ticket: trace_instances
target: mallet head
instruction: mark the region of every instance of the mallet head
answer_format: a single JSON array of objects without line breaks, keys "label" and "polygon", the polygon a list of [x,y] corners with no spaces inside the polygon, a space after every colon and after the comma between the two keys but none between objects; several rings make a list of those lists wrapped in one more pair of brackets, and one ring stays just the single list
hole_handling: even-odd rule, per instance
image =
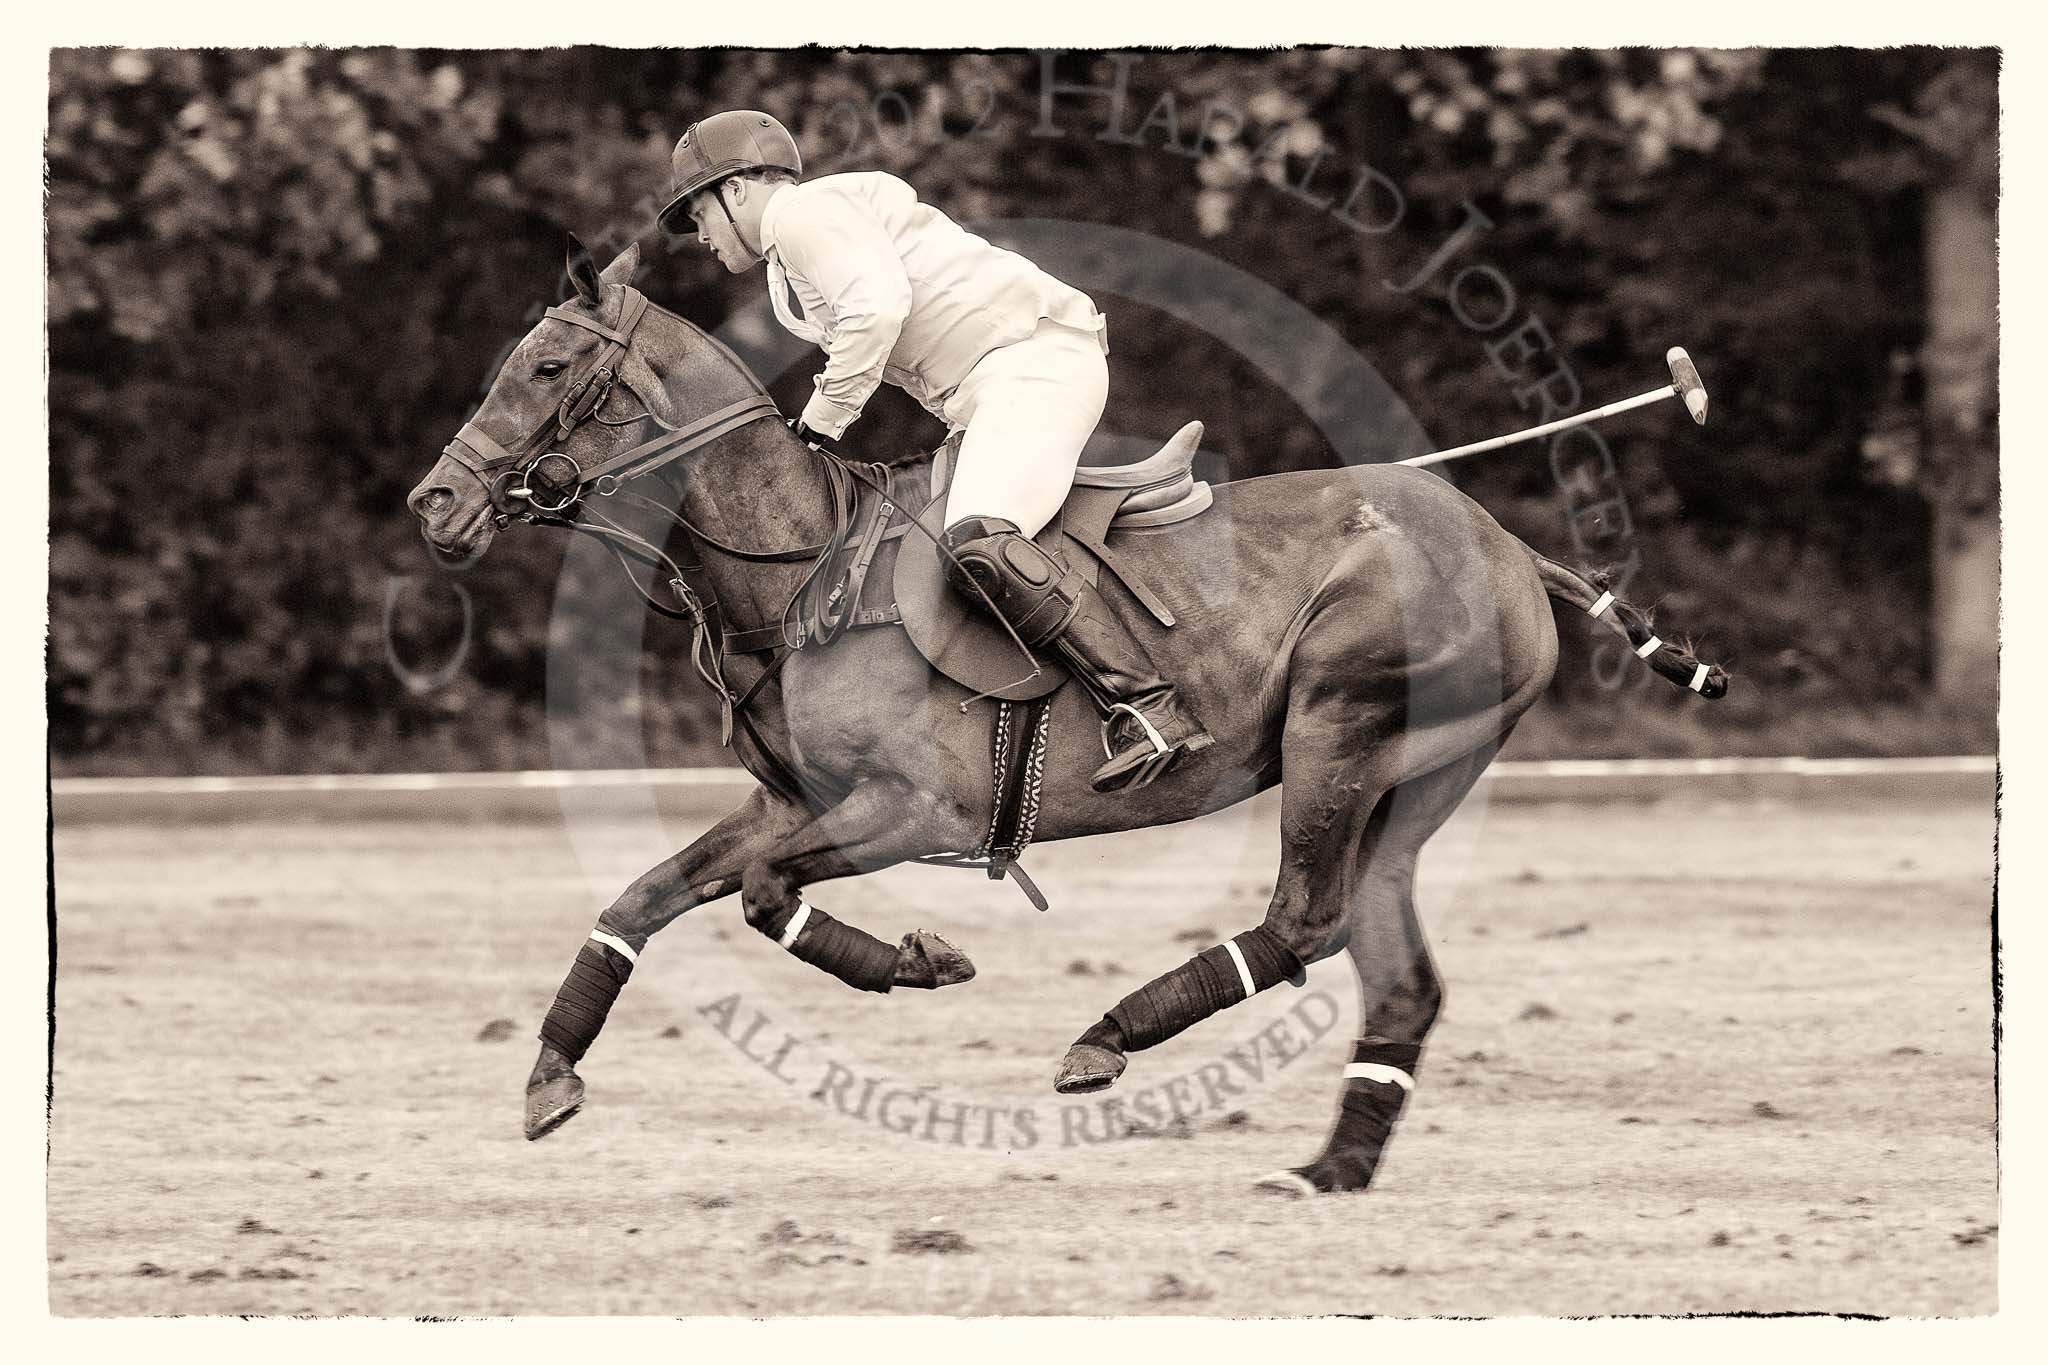
[{"label": "mallet head", "polygon": [[1697,370],[1687,353],[1682,347],[1672,347],[1667,351],[1666,358],[1674,389],[1683,400],[1696,424],[1705,425],[1708,408],[1708,396]]}]

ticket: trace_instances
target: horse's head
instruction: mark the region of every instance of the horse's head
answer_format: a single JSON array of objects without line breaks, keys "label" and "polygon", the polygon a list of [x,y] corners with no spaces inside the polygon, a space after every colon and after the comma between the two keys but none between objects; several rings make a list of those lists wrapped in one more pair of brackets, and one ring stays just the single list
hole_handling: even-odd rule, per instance
[{"label": "horse's head", "polygon": [[596,373],[598,353],[608,345],[606,334],[574,320],[581,317],[607,331],[617,322],[640,254],[635,244],[599,272],[588,250],[571,238],[567,272],[577,293],[533,328],[506,358],[475,416],[406,499],[431,547],[443,554],[467,561],[485,554],[501,524],[500,516],[522,505],[513,490],[539,492],[554,461],[532,468],[534,457],[561,450],[586,468],[619,438],[614,423],[588,423],[616,378],[634,390],[643,403],[665,408],[666,400],[642,356],[617,365],[618,374]]}]

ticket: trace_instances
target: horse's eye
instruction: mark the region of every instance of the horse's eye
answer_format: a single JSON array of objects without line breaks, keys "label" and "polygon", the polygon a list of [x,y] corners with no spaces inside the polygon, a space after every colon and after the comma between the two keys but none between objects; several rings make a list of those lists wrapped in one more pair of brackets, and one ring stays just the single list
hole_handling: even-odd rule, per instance
[{"label": "horse's eye", "polygon": [[534,375],[539,378],[549,380],[559,377],[567,368],[565,362],[550,359],[540,362],[535,366]]}]

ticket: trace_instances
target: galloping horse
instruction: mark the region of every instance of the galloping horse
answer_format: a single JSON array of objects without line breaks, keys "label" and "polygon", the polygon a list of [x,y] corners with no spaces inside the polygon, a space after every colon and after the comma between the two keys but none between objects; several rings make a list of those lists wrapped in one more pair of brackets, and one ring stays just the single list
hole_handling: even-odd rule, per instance
[{"label": "galloping horse", "polygon": [[[1710,698],[1725,692],[1725,674],[1655,636],[1644,613],[1531,550],[1440,477],[1420,469],[1377,465],[1266,476],[1220,486],[1211,511],[1166,530],[1118,532],[1118,556],[1172,599],[1177,624],[1156,626],[1112,580],[1103,583],[1216,740],[1139,792],[1094,793],[1096,714],[1078,687],[1052,695],[1037,838],[1062,839],[1184,821],[1281,784],[1282,862],[1263,922],[1140,988],[1087,1029],[1067,1053],[1055,1088],[1073,1094],[1113,1084],[1127,1058],[1341,950],[1349,954],[1362,992],[1361,1026],[1334,1129],[1318,1158],[1261,1182],[1294,1193],[1365,1189],[1405,1102],[1442,994],[1414,903],[1417,859],[1553,676],[1559,646],[1552,602],[1588,611],[1628,639],[1655,671]],[[525,1106],[528,1138],[546,1135],[581,1107],[585,1087],[575,1071],[649,938],[688,909],[740,892],[746,922],[802,959],[861,989],[930,988],[968,980],[974,969],[952,945],[921,931],[892,946],[803,902],[805,885],[977,847],[993,807],[989,704],[936,672],[899,628],[847,631],[818,648],[718,649],[779,622],[816,579],[816,554],[844,542],[851,466],[796,439],[742,363],[706,333],[631,289],[637,247],[601,272],[578,243],[568,261],[576,295],[548,313],[507,358],[481,408],[407,500],[436,551],[467,560],[484,554],[515,508],[563,507],[574,476],[659,447],[702,596],[674,580],[699,620],[699,661],[739,723],[740,755],[761,785],[697,841],[637,879],[599,918],[547,1016]]]}]

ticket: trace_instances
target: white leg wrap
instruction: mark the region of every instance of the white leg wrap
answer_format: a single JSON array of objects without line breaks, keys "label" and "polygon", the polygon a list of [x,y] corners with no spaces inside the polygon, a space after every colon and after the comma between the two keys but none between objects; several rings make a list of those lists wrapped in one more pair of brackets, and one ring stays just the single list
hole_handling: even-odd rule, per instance
[{"label": "white leg wrap", "polygon": [[1697,692],[1703,692],[1704,685],[1709,675],[1709,666],[1702,663],[1698,665],[1694,676],[1689,684],[1690,690]]},{"label": "white leg wrap", "polygon": [[1235,939],[1226,941],[1223,945],[1235,966],[1247,1000],[1256,993],[1256,989],[1246,961]]},{"label": "white leg wrap", "polygon": [[811,915],[811,907],[800,900],[798,909],[792,916],[778,940],[779,944],[786,949],[791,949]]},{"label": "white leg wrap", "polygon": [[1647,659],[1660,648],[1663,643],[1659,637],[1653,635],[1635,650],[1638,658]]},{"label": "white leg wrap", "polygon": [[1616,599],[1612,591],[1604,591],[1602,594],[1588,610],[1589,615],[1595,618],[1601,617],[1612,605]]},{"label": "white leg wrap", "polygon": [[1412,1093],[1414,1086],[1413,1076],[1398,1068],[1380,1063],[1352,1062],[1344,1068],[1343,1075],[1345,1079],[1362,1079],[1398,1085],[1406,1092]]},{"label": "white leg wrap", "polygon": [[624,957],[630,962],[637,962],[637,954],[624,940],[604,931],[595,929],[589,935],[590,939],[612,949]]}]

